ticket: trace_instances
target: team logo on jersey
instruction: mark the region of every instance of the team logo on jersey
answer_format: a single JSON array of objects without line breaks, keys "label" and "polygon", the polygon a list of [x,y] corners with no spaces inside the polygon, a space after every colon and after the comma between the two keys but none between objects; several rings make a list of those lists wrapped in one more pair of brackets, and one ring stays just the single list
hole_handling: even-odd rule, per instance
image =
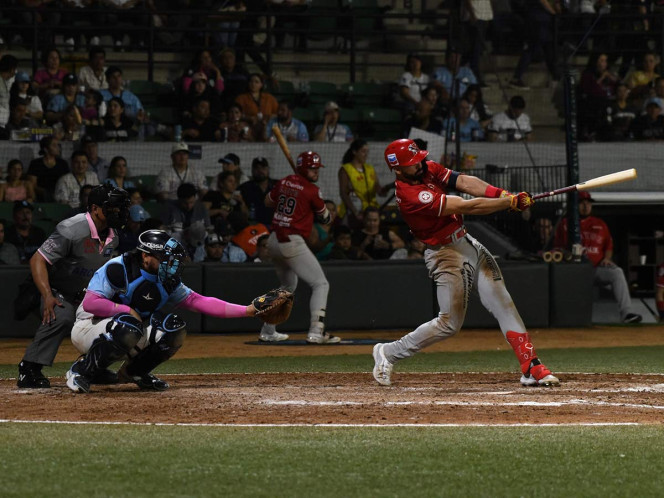
[{"label": "team logo on jersey", "polygon": [[419,192],[418,197],[419,201],[424,204],[427,204],[432,202],[434,197],[432,193],[428,191],[423,191]]},{"label": "team logo on jersey", "polygon": [[396,154],[388,154],[387,157],[388,162],[390,166],[397,166],[399,165],[398,160]]}]

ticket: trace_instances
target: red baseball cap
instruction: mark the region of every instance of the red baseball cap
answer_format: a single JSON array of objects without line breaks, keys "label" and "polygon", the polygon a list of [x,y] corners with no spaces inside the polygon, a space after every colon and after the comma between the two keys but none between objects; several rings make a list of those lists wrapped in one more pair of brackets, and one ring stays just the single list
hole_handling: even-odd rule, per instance
[{"label": "red baseball cap", "polygon": [[591,196],[589,192],[583,191],[579,191],[578,194],[578,201],[587,200],[591,202],[594,202],[594,200]]}]

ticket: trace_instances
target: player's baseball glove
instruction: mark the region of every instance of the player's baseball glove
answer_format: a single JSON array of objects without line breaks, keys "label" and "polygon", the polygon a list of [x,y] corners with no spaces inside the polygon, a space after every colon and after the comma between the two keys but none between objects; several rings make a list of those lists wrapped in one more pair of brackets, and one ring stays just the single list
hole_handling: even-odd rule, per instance
[{"label": "player's baseball glove", "polygon": [[265,322],[271,324],[279,324],[285,321],[289,318],[294,302],[294,295],[290,292],[284,289],[274,289],[254,299],[252,303],[256,311],[256,316]]}]

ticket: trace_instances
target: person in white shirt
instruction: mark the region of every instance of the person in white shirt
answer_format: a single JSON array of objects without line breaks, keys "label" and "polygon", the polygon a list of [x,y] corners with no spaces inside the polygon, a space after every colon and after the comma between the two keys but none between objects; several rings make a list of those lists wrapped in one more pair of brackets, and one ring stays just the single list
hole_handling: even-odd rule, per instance
[{"label": "person in white shirt", "polygon": [[7,54],[0,59],[0,126],[4,126],[8,122],[10,113],[10,90],[14,81],[18,63],[17,57]]},{"label": "person in white shirt", "polygon": [[408,54],[406,64],[406,72],[403,73],[399,81],[400,91],[400,95],[404,101],[407,110],[413,110],[417,104],[421,99],[421,93],[428,85],[430,81],[430,76],[422,72],[422,60],[418,54]]},{"label": "person in white shirt", "polygon": [[516,95],[510,99],[509,106],[506,111],[496,114],[492,118],[487,130],[487,140],[492,142],[533,141],[533,136],[531,124],[529,116],[524,112],[525,108],[525,101],[522,96]]},{"label": "person in white shirt", "polygon": [[98,46],[93,46],[89,52],[89,59],[88,64],[80,69],[78,76],[79,85],[85,87],[85,89],[90,88],[96,90],[108,89],[109,87],[105,72],[105,58],[106,54],[104,49]]},{"label": "person in white shirt", "polygon": [[197,187],[199,195],[201,198],[207,193],[208,187],[207,182],[203,173],[188,163],[189,155],[189,146],[185,143],[176,143],[172,145],[171,156],[172,164],[161,169],[156,180],[154,191],[159,201],[170,200],[176,200],[178,187],[184,183],[189,183]]},{"label": "person in white shirt", "polygon": [[71,172],[64,175],[58,179],[55,188],[54,198],[57,203],[68,204],[73,208],[78,208],[80,205],[80,189],[85,185],[89,185],[94,186],[100,184],[97,175],[92,171],[88,171],[88,160],[85,152],[78,150],[73,153],[71,157]]},{"label": "person in white shirt", "polygon": [[339,123],[340,112],[338,104],[333,101],[326,102],[324,113],[324,122],[316,126],[314,133],[314,140],[321,142],[351,142],[353,139],[353,133],[347,125]]}]

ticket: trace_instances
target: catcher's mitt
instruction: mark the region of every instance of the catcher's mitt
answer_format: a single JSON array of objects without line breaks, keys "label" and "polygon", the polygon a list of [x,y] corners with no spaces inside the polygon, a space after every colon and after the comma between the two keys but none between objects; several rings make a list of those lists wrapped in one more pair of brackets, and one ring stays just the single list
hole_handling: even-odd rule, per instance
[{"label": "catcher's mitt", "polygon": [[272,324],[279,324],[285,321],[289,318],[294,302],[294,295],[290,292],[284,289],[274,289],[254,299],[252,303],[256,311],[255,316],[267,323]]}]

